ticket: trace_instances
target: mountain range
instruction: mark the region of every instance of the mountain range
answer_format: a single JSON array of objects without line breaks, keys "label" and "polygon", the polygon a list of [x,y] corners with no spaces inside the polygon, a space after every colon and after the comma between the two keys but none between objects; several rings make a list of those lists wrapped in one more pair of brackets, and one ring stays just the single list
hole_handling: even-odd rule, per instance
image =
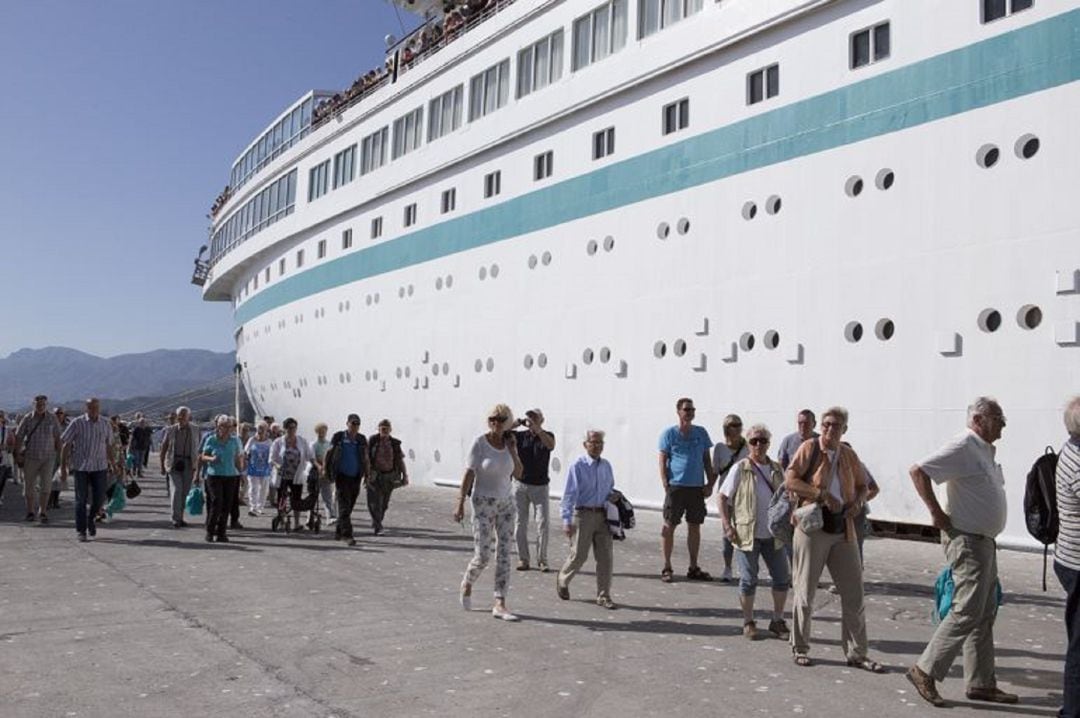
[{"label": "mountain range", "polygon": [[21,349],[0,360],[0,407],[23,410],[29,407],[33,396],[42,393],[50,396],[50,403],[62,404],[95,396],[114,400],[171,395],[196,387],[223,383],[232,376],[235,360],[234,353],[217,353],[205,350],[162,350],[104,358],[66,347],[48,347],[40,349]]}]

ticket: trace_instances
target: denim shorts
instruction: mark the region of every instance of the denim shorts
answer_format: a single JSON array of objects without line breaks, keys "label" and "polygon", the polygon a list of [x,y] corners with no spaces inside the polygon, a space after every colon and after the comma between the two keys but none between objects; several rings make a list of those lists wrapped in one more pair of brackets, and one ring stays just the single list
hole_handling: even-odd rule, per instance
[{"label": "denim shorts", "polygon": [[746,551],[736,548],[735,557],[740,575],[739,586],[740,594],[748,596],[754,595],[758,581],[759,561],[759,556],[764,560],[772,581],[772,591],[787,591],[791,585],[791,575],[787,553],[783,547],[776,548],[773,538],[768,539],[755,539],[753,551]]}]

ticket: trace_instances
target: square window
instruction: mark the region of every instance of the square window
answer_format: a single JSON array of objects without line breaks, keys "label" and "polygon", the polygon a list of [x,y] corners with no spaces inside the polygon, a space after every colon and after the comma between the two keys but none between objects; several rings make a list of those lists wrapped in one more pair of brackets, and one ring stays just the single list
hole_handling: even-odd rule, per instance
[{"label": "square window", "polygon": [[447,190],[442,193],[441,204],[441,212],[444,214],[451,212],[455,209],[456,201],[456,188],[452,188]]},{"label": "square window", "polygon": [[664,106],[662,110],[662,134],[667,135],[682,129],[686,129],[689,125],[689,98],[684,98],[680,100]]},{"label": "square window", "polygon": [[613,127],[594,133],[593,138],[593,159],[597,160],[614,153],[614,148],[615,130]]},{"label": "square window", "polygon": [[406,206],[404,209],[403,223],[405,227],[410,227],[416,223],[417,215],[417,206],[415,202]]},{"label": "square window", "polygon": [[382,216],[371,219],[371,239],[381,238],[383,226],[383,220]]},{"label": "square window", "polygon": [[342,249],[347,250],[351,248],[353,243],[352,230],[351,228],[342,231]]},{"label": "square window", "polygon": [[779,94],[779,65],[775,64],[753,72],[747,75],[747,104],[756,104]]},{"label": "square window", "polygon": [[490,198],[501,193],[501,171],[496,171],[486,175],[484,179],[484,198]]},{"label": "square window", "polygon": [[548,151],[538,155],[534,159],[534,180],[537,181],[550,177],[553,172],[553,151]]},{"label": "square window", "polygon": [[850,68],[855,69],[888,58],[891,50],[890,29],[890,22],[884,22],[870,28],[863,29],[852,34],[850,45]]}]

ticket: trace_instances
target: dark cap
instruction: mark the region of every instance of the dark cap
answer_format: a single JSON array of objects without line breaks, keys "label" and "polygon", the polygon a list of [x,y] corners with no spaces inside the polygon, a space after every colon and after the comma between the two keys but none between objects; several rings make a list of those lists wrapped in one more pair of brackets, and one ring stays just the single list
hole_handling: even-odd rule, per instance
[{"label": "dark cap", "polygon": [[358,414],[352,413],[347,416],[347,424],[354,424],[352,423],[360,424],[361,420]]}]

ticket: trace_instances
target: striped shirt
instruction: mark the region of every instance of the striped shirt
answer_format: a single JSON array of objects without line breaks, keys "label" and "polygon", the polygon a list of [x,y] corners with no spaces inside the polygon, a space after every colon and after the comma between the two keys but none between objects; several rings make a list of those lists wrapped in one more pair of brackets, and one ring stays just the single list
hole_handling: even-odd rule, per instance
[{"label": "striped shirt", "polygon": [[72,444],[70,464],[74,471],[84,472],[103,471],[109,469],[109,451],[113,441],[113,432],[109,421],[101,416],[95,421],[91,421],[88,415],[84,414],[73,420],[64,431],[61,440],[64,445]]},{"label": "striped shirt", "polygon": [[1064,566],[1073,570],[1080,571],[1080,440],[1073,438],[1065,444],[1060,453],[1055,476],[1057,505],[1060,524],[1055,551],[1055,559]]},{"label": "striped shirt", "polygon": [[16,436],[25,449],[25,457],[35,461],[53,458],[56,454],[56,440],[60,435],[59,422],[52,413],[45,412],[39,416],[31,413],[23,418],[16,430]]}]

